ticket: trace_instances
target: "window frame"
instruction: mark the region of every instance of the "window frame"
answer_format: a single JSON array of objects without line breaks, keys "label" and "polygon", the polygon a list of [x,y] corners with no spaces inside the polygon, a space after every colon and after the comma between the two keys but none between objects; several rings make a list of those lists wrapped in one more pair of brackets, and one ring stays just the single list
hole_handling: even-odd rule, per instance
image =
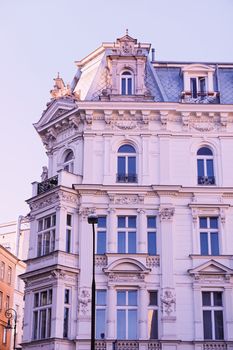
[{"label": "window frame", "polygon": [[[106,326],[107,318],[106,320],[107,300],[107,290],[105,289],[97,289],[96,292],[96,320],[95,335],[96,339],[103,339],[105,338],[106,334]],[[98,315],[99,311],[103,312],[104,316],[104,322],[103,324],[101,323],[102,328],[101,326],[100,334],[96,334],[99,333],[99,331],[98,327],[100,324],[98,318],[99,317]],[[98,293],[104,293],[104,301],[103,303],[99,303],[98,300]],[[102,336],[102,334],[104,334],[104,338]],[[101,332],[102,329],[103,331],[104,332]]]},{"label": "window frame", "polygon": [[120,94],[123,96],[130,96],[134,95],[134,76],[131,70],[126,69],[128,70],[123,70],[120,75]]},{"label": "window frame", "polygon": [[[202,146],[198,148],[196,154],[196,160],[197,180],[197,184],[200,185],[216,185],[215,166],[215,162],[213,150],[208,146]],[[199,151],[204,148],[208,149],[212,154],[206,155],[198,154]],[[211,161],[213,174],[209,174],[208,167],[208,161]],[[201,160],[203,163],[203,173],[205,174],[201,175],[200,173],[199,166]]]},{"label": "window frame", "polygon": [[[62,161],[63,170],[68,171],[66,172],[73,173],[74,171],[74,159],[75,159],[73,150],[72,149],[68,149],[64,152],[63,157],[63,163]],[[66,160],[69,154],[72,154],[72,157],[70,159]]]},{"label": "window frame", "polygon": [[[37,220],[37,257],[40,257],[48,254],[54,251],[55,251],[56,231],[56,213],[52,213],[50,214],[45,216]],[[46,220],[50,220],[50,224],[47,228],[47,224],[48,225]]]},{"label": "window frame", "polygon": [[[117,218],[117,253],[120,254],[137,254],[137,215],[118,215]],[[136,251],[131,251],[130,246],[129,248],[130,240],[129,235],[133,233],[135,233],[135,236],[133,240],[134,245],[135,249],[132,249]],[[120,251],[121,249],[120,244],[120,240],[123,238],[120,238],[120,234],[123,233],[124,233],[124,251]],[[129,226],[129,218],[135,218],[135,227],[133,227]],[[119,218],[124,218],[125,220],[125,226],[119,226]]]},{"label": "window frame", "polygon": [[[35,340],[39,340],[51,338],[52,320],[52,313],[53,295],[53,291],[52,287],[47,287],[49,288],[44,289],[34,292],[33,297],[33,306],[32,310],[33,314],[32,331],[32,339]],[[44,298],[43,293],[46,293],[46,301],[44,304]],[[45,324],[46,325],[42,324],[44,315],[45,315],[45,321],[44,319]],[[42,336],[42,331],[45,332],[45,336]]]},{"label": "window frame", "polygon": [[[217,256],[221,255],[220,250],[220,244],[219,219],[220,221],[219,216],[214,215],[216,216],[199,216],[198,219],[199,240],[200,244],[200,255],[205,256]],[[218,254],[213,254],[211,250],[216,249],[211,245],[215,243],[214,242],[213,233],[217,233],[217,241],[218,245],[217,250],[218,250]],[[207,234],[207,246],[208,254],[204,254],[203,252],[204,248],[202,245],[202,237],[205,235],[203,234]],[[210,223],[212,218],[217,219],[217,226],[216,228],[212,227]],[[201,227],[201,219],[206,219],[207,223],[207,227]]]},{"label": "window frame", "polygon": [[[157,219],[156,215],[147,215],[147,252],[149,256],[156,256],[157,254]],[[151,250],[151,246],[149,236],[152,234],[156,235],[155,236],[155,245],[154,250],[155,248],[154,254]],[[153,227],[149,227],[149,220],[150,218],[154,218],[155,220],[155,226]]]},{"label": "window frame", "polygon": [[[132,145],[129,143],[124,143],[118,148],[117,153],[117,182],[122,183],[136,183],[138,182],[137,175],[137,155],[136,148]],[[124,159],[124,171],[120,170],[120,159]],[[134,173],[129,173],[129,169],[131,160],[132,159],[132,166],[135,168]],[[121,150],[124,146],[132,148],[132,151],[121,151]]]},{"label": "window frame", "polygon": [[[117,339],[122,340],[134,340],[138,339],[138,316],[139,299],[138,301],[139,296],[138,289],[134,288],[130,289],[117,289],[116,291],[117,295],[116,300],[117,298],[116,309],[116,317],[117,335]],[[125,311],[125,337],[121,338],[119,335],[119,331],[118,316],[118,311]],[[135,336],[131,338],[129,335],[129,329],[130,319],[129,314],[130,316],[130,311],[136,311],[136,317],[135,324],[136,336]],[[129,301],[129,293],[131,292],[136,292],[136,304],[130,304]],[[118,293],[122,293],[125,292],[125,304],[118,304]]]},{"label": "window frame", "polygon": [[[71,289],[69,288],[65,288],[64,291],[64,306],[63,323],[63,338],[67,339],[69,338],[70,326],[70,318],[71,300]],[[68,300],[66,300],[66,294],[68,291]]]},{"label": "window frame", "polygon": [[[223,298],[224,294],[222,290],[221,291],[217,290],[202,290],[202,312],[203,332],[203,338],[205,341],[212,340],[224,340],[224,300]],[[216,323],[215,316],[216,312],[219,312],[219,310],[222,314],[222,332],[223,336],[220,338],[216,338]],[[207,324],[210,324],[211,328],[211,338],[206,338],[205,335],[206,330],[205,329],[204,313],[205,311],[210,312],[211,318],[210,316],[211,322]],[[214,305],[214,294],[217,293],[221,293],[221,305]],[[209,293],[210,295],[210,305],[204,305],[203,300],[203,294],[205,293]]]},{"label": "window frame", "polygon": [[[148,339],[151,340],[157,340],[158,338],[158,314],[159,310],[158,301],[158,291],[156,290],[148,290]],[[150,320],[149,321],[151,311],[154,312],[155,312],[156,318],[155,323],[156,321],[156,330],[155,328],[156,335],[155,337],[151,337],[152,324],[153,320],[151,322],[151,329],[149,324]],[[150,297],[151,293],[156,293],[156,302],[155,304],[151,304],[150,301]]]},{"label": "window frame", "polygon": [[[96,254],[98,255],[102,255],[106,254],[107,250],[107,216],[105,215],[98,215],[98,219],[96,231]],[[104,226],[100,226],[99,218],[100,219],[104,219]],[[104,237],[104,247],[102,247],[102,243],[101,234],[103,239]]]},{"label": "window frame", "polygon": [[[65,248],[65,252],[68,253],[72,253],[72,231],[73,219],[73,215],[71,213],[67,213],[66,216],[66,231]],[[69,221],[68,217],[69,219],[70,217],[70,223]]]}]

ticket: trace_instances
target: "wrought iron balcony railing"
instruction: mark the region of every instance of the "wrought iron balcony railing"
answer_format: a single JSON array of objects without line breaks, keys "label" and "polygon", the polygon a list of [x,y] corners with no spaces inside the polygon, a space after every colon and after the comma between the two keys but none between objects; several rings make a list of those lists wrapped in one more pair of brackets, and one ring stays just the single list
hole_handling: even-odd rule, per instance
[{"label": "wrought iron balcony railing", "polygon": [[215,177],[213,176],[198,176],[198,184],[201,185],[215,185]]},{"label": "wrought iron balcony railing", "polygon": [[57,186],[58,186],[58,175],[55,176],[50,178],[40,183],[38,183],[37,192],[38,195],[49,191]]},{"label": "wrought iron balcony railing", "polygon": [[117,174],[116,179],[117,177],[117,182],[126,183],[137,183],[137,174]]}]

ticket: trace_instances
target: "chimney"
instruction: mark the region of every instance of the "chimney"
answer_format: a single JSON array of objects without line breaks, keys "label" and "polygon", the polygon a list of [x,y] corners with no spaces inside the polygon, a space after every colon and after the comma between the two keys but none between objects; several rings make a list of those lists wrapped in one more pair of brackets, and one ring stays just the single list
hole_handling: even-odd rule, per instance
[{"label": "chimney", "polygon": [[152,48],[152,62],[156,61],[155,60],[155,50],[156,49]]}]

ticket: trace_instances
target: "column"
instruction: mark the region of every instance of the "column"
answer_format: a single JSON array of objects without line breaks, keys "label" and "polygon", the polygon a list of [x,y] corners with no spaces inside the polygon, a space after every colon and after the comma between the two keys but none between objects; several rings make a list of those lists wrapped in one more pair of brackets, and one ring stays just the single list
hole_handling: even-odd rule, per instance
[{"label": "column", "polygon": [[140,340],[144,340],[148,339],[147,324],[147,315],[148,309],[147,311],[148,301],[148,297],[146,287],[146,285],[141,285],[139,291],[139,334],[139,338]]},{"label": "column", "polygon": [[225,339],[228,341],[233,341],[233,317],[232,313],[233,305],[233,294],[232,287],[230,284],[229,286],[225,286],[224,291],[225,309],[224,307],[225,321],[225,327],[224,331],[225,335]]},{"label": "column", "polygon": [[107,312],[107,337],[105,338],[110,339],[115,339],[116,337],[115,333],[116,315],[116,292],[113,286],[108,286],[107,306],[106,310]]},{"label": "column", "polygon": [[94,136],[90,134],[86,135],[85,134],[84,143],[84,150],[83,155],[84,159],[88,159],[88,161],[84,162],[83,161],[84,166],[83,173],[83,183],[93,183],[93,174],[95,174],[95,170],[93,169],[94,161],[93,142],[93,138]]},{"label": "column", "polygon": [[149,180],[149,156],[149,135],[142,135],[142,152],[141,157],[142,155],[142,162],[141,160],[142,165],[141,169],[142,169],[141,175],[142,173],[142,178],[141,183],[144,185],[148,184]]},{"label": "column", "polygon": [[[103,183],[105,184],[109,184],[111,180],[111,170],[110,168],[112,163],[110,162],[111,156],[110,157],[111,145],[111,139],[112,135],[104,135],[104,171],[103,169],[104,178]],[[111,120],[111,111],[107,114],[108,111],[105,111],[105,113]],[[115,177],[115,174],[114,172],[114,176]],[[116,179],[114,178],[114,180]]]},{"label": "column", "polygon": [[193,296],[194,304],[193,302],[194,321],[194,340],[196,341],[200,340],[203,340],[203,333],[202,314],[202,301],[201,286],[197,285],[194,284],[193,289]]},{"label": "column", "polygon": [[159,152],[160,157],[159,161],[160,167],[159,184],[162,185],[166,185],[170,184],[170,140],[169,136],[165,135],[159,135],[159,148],[160,154]]},{"label": "column", "polygon": [[161,249],[160,261],[161,269],[161,300],[162,320],[162,324],[161,331],[162,329],[161,339],[166,340],[172,340],[176,339],[176,298],[174,284],[174,275],[173,262],[174,258],[173,247],[173,222],[174,208],[170,205],[166,206],[162,205],[159,212],[160,216]]},{"label": "column", "polygon": [[137,232],[138,234],[138,253],[146,253],[147,251],[147,246],[146,241],[147,243],[146,231],[147,233],[146,226],[146,220],[145,211],[142,209],[138,209],[137,211],[139,215],[138,216],[139,221],[138,226]]},{"label": "column", "polygon": [[63,327],[64,307],[64,285],[62,281],[59,277],[59,273],[57,271],[55,276],[54,274],[54,278],[57,279],[56,283],[53,287],[53,293],[52,314],[52,323],[51,336],[53,337],[60,338],[63,333]]},{"label": "column", "polygon": [[107,252],[110,253],[116,253],[117,249],[116,248],[116,238],[117,232],[116,223],[116,219],[115,212],[116,212],[115,208],[113,208],[109,207],[108,209],[107,232],[107,236],[108,248]]}]

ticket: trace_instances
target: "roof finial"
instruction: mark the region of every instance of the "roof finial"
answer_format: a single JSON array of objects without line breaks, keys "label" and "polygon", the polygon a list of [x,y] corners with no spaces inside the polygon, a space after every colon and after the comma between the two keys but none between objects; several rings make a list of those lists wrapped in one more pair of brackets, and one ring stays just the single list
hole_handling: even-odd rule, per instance
[{"label": "roof finial", "polygon": [[57,79],[59,79],[60,78],[59,73],[58,71],[57,75]]},{"label": "roof finial", "polygon": [[126,35],[128,35],[128,29],[126,29]]}]

